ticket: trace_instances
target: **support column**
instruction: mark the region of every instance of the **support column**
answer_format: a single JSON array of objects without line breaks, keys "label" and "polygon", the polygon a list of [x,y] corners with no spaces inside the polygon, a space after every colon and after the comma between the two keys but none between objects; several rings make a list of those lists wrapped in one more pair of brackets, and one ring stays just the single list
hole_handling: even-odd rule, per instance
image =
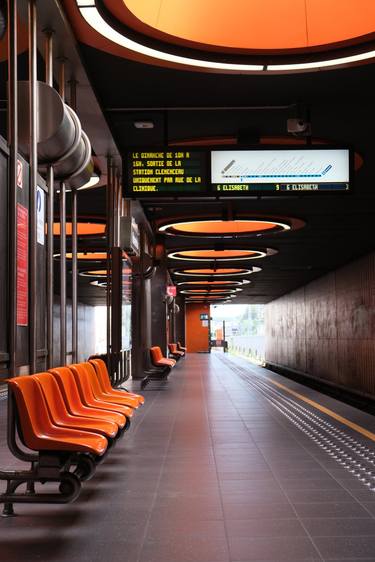
[{"label": "support column", "polygon": [[36,0],[29,0],[28,34],[29,36],[29,110],[30,136],[29,140],[30,150],[30,189],[29,193],[30,231],[30,266],[29,329],[30,365],[30,373],[36,373],[37,351],[37,310],[36,287],[37,263],[37,239],[36,230],[37,226],[36,207],[37,176],[38,172],[37,149],[37,67],[37,21]]},{"label": "support column", "polygon": [[[77,258],[78,246],[77,233],[78,211],[78,191],[74,188],[72,188],[71,199],[71,214],[72,234],[71,238],[72,250],[72,277],[71,281],[72,285],[72,359],[73,363],[78,362],[78,267]],[[74,78],[69,81],[70,87],[70,105],[75,112],[77,108],[77,82]]]},{"label": "support column", "polygon": [[[66,301],[66,187],[64,182],[60,182],[60,199],[59,203],[60,211],[59,215],[60,223],[60,365],[63,366],[66,364],[67,347],[67,318]],[[65,102],[65,65],[66,59],[62,58],[61,60],[59,76],[59,92],[61,97]]]},{"label": "support column", "polygon": [[9,373],[11,377],[16,376],[17,336],[17,171],[18,149],[18,90],[17,85],[18,81],[17,40],[17,0],[8,0],[8,140],[10,153],[9,162],[9,262],[10,266],[9,275]]},{"label": "support column", "polygon": [[167,272],[165,264],[163,263],[158,266],[155,274],[152,280],[151,290],[152,308],[151,320],[152,330],[152,346],[159,346],[164,356],[167,354],[167,311],[168,307],[166,301]]},{"label": "support column", "polygon": [[63,366],[66,364],[67,345],[67,331],[66,308],[66,187],[64,182],[60,182],[60,187],[60,262],[60,365]]},{"label": "support column", "polygon": [[[54,260],[53,256],[54,252],[54,171],[53,166],[48,166],[47,173],[48,200],[47,215],[47,368],[53,368],[53,353],[54,349],[53,340],[53,317],[54,295]],[[53,30],[46,30],[45,33],[45,74],[45,80],[48,85],[53,87]]]},{"label": "support column", "polygon": [[107,357],[108,367],[111,377],[112,375],[112,366],[111,355],[112,351],[111,340],[112,342],[111,333],[111,286],[112,267],[111,252],[113,244],[113,223],[112,210],[113,206],[112,202],[113,198],[113,173],[112,156],[107,156],[107,175],[106,198],[106,213],[107,253],[107,283],[106,294],[107,316]]}]

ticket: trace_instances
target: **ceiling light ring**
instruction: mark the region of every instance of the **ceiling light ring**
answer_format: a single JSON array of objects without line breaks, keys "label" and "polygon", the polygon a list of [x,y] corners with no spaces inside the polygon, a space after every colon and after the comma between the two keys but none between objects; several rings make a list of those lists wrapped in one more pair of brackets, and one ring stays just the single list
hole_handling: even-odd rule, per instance
[{"label": "ceiling light ring", "polygon": [[[250,218],[240,218],[230,221],[226,221],[221,219],[205,218],[196,218],[189,220],[183,219],[173,220],[173,222],[167,222],[158,226],[158,231],[163,234],[173,236],[177,236],[198,238],[214,238],[218,239],[227,238],[234,239],[245,238],[273,235],[288,231],[306,224],[299,219],[291,219],[276,217],[254,216]],[[185,225],[206,225],[210,226],[215,224],[223,226],[226,223],[232,223],[240,225],[245,223],[249,224],[249,228],[256,223],[264,225],[264,229],[249,230],[240,232],[235,230],[223,232],[218,231],[214,232],[209,232],[194,230],[191,231],[178,229]]]},{"label": "ceiling light ring", "polygon": [[218,262],[239,261],[262,258],[268,255],[268,249],[260,249],[228,248],[222,251],[239,252],[246,252],[250,255],[241,256],[241,255],[236,256],[236,255],[226,257],[204,256],[201,257],[197,256],[193,257],[187,256],[186,257],[180,254],[197,251],[204,253],[206,251],[212,251],[212,248],[201,248],[197,249],[193,248],[177,251],[167,252],[167,258],[184,261],[199,262],[211,262],[213,261]]},{"label": "ceiling light ring", "polygon": [[[162,61],[172,67],[179,67],[204,71],[215,72],[267,75],[288,73],[311,72],[369,63],[375,58],[375,51],[373,43],[347,46],[339,48],[329,52],[330,56],[338,55],[334,58],[329,58],[318,50],[316,60],[311,60],[315,52],[308,51],[302,55],[286,56],[282,54],[270,53],[267,57],[260,52],[254,57],[253,64],[249,64],[250,57],[236,56],[236,60],[247,60],[245,64],[226,62],[230,57],[227,52],[219,55],[219,62],[215,61],[212,52],[204,51],[203,58],[195,59],[190,55],[196,51],[189,48],[187,57],[172,53],[173,49],[184,53],[186,49],[160,41],[157,42],[157,49],[131,39],[137,32],[121,23],[105,6],[102,0],[93,0],[92,6],[86,6],[78,0],[74,0],[78,10],[89,27],[108,41],[123,48],[137,56],[145,58],[149,62],[156,61],[160,65]],[[146,43],[153,44],[152,38],[138,33]],[[126,28],[129,36],[124,33]],[[201,57],[201,51],[197,51]]]},{"label": "ceiling light ring", "polygon": [[[189,270],[177,270],[173,271],[173,275],[188,277],[199,278],[203,278],[207,280],[216,280],[220,278],[228,279],[229,277],[240,276],[246,276],[252,274],[257,271],[260,271],[260,268],[256,268],[248,269],[242,268],[237,271],[229,271],[226,273],[209,273],[205,272],[199,273],[197,269],[196,272],[190,273]],[[224,268],[220,268],[221,272]]]}]

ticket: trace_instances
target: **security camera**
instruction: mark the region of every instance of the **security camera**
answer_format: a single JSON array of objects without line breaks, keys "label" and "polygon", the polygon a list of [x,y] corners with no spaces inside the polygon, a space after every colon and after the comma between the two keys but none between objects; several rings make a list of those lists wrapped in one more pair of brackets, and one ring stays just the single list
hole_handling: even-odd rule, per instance
[{"label": "security camera", "polygon": [[289,118],[287,121],[287,129],[288,133],[295,134],[299,134],[306,133],[309,131],[310,125],[308,122],[303,119],[299,118]]}]

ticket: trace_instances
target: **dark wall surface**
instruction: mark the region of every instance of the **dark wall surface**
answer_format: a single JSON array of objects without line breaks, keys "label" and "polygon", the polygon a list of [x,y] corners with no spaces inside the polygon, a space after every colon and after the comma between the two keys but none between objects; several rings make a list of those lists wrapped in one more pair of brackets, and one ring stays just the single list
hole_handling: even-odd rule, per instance
[{"label": "dark wall surface", "polygon": [[375,397],[375,253],[372,253],[310,283],[266,305],[266,361],[270,366],[274,365],[300,372],[359,393]]}]

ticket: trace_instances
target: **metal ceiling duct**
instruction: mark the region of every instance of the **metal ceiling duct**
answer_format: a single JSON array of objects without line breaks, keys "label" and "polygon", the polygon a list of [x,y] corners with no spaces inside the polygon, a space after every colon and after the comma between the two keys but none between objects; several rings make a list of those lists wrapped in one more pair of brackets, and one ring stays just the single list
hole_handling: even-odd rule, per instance
[{"label": "metal ceiling duct", "polygon": [[[94,168],[93,162],[91,158],[91,145],[87,136],[82,130],[79,118],[76,114],[62,99],[56,90],[43,82],[37,82],[37,117],[38,161],[42,174],[45,165],[54,165],[55,181],[68,181],[70,186],[77,189],[86,183],[90,178]],[[20,116],[19,137],[20,147],[26,157],[29,156],[29,83],[25,81],[19,81],[19,112]]]},{"label": "metal ceiling duct", "polygon": [[77,189],[88,182],[94,170],[94,166],[91,156],[91,145],[86,133],[82,130],[80,140],[74,151],[67,157],[57,162],[54,166],[55,180],[58,181],[64,181],[68,180],[70,187]]}]

